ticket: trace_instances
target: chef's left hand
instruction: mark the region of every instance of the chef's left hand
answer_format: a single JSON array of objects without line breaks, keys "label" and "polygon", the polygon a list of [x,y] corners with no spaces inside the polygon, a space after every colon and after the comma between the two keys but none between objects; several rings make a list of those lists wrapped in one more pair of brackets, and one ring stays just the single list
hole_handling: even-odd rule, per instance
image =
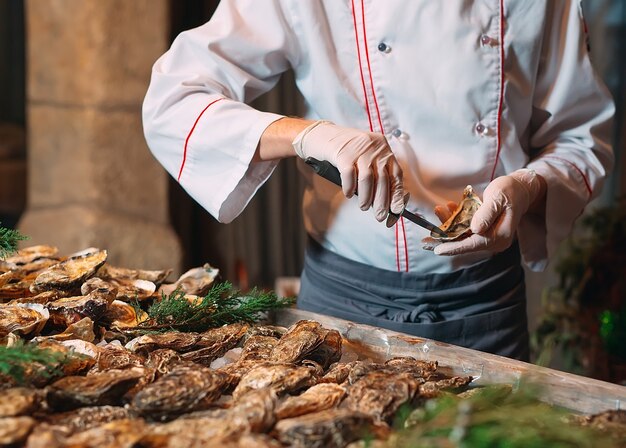
[{"label": "chef's left hand", "polygon": [[520,169],[510,174],[496,178],[488,185],[483,194],[483,203],[476,212],[471,223],[471,230],[473,234],[462,240],[443,243],[434,248],[434,253],[438,255],[454,255],[485,250],[495,253],[503,251],[509,247],[514,240],[517,228],[522,217],[532,207],[545,196],[545,180],[531,169]]}]

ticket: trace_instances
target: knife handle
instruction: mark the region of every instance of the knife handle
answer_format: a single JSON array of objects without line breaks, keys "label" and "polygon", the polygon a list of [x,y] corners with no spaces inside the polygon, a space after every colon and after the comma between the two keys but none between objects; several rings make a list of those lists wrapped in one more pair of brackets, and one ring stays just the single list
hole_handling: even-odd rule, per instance
[{"label": "knife handle", "polygon": [[321,161],[311,157],[305,158],[305,163],[311,167],[317,174],[335,184],[335,185],[342,186],[340,173],[338,169],[328,161]]}]

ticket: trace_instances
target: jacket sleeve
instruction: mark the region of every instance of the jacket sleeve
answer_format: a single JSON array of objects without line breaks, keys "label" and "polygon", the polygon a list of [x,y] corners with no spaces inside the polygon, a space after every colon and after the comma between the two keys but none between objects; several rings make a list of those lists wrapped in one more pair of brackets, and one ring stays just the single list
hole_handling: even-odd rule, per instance
[{"label": "jacket sleeve", "polygon": [[552,9],[547,17],[540,64],[534,93],[530,143],[531,149],[531,159],[528,166],[544,177],[547,184],[547,192],[545,216],[526,215],[520,224],[518,236],[524,261],[533,270],[539,271],[545,268],[549,258],[555,254],[559,245],[569,234],[577,217],[581,214],[589,201],[598,195],[608,174],[613,166],[614,160],[611,144],[611,128],[614,106],[607,89],[597,77],[592,68],[587,47],[585,25],[578,1],[574,0],[547,2]]},{"label": "jacket sleeve", "polygon": [[230,222],[241,212],[258,189],[268,178],[278,162],[252,162],[261,135],[266,127],[282,116],[256,110],[245,104],[273,87],[282,73],[289,67],[294,39],[277,0],[227,0],[220,3],[211,20],[202,26],[182,33],[176,38],[171,47],[154,65],[142,112],[145,137],[154,156],[197,202],[221,222]]}]

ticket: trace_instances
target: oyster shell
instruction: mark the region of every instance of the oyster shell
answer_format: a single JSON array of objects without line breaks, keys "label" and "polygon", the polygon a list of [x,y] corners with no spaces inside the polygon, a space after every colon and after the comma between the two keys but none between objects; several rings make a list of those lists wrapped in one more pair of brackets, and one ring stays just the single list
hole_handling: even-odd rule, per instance
[{"label": "oyster shell", "polygon": [[178,365],[170,372],[144,388],[135,395],[132,401],[133,408],[141,415],[156,420],[165,420],[174,418],[181,414],[208,408],[221,394],[227,378],[225,374],[202,366],[194,365]]},{"label": "oyster shell", "polygon": [[22,387],[14,387],[3,391],[0,395],[0,417],[13,417],[32,414],[39,409],[42,397],[40,391],[35,389]]},{"label": "oyster shell", "polygon": [[104,424],[75,434],[71,436],[64,441],[64,447],[99,448],[130,448],[135,447],[137,443],[147,431],[148,427],[142,419],[117,419]]},{"label": "oyster shell", "polygon": [[269,388],[273,388],[278,394],[296,392],[315,383],[314,369],[309,367],[283,363],[267,363],[263,364],[258,364],[242,376],[237,386],[233,392],[233,398],[237,400],[252,390]]},{"label": "oyster shell", "polygon": [[346,394],[346,388],[332,383],[322,383],[312,386],[300,395],[288,397],[279,405],[276,411],[277,418],[280,419],[295,417],[309,413],[316,412],[332,408],[337,406]]},{"label": "oyster shell", "polygon": [[51,339],[59,341],[80,340],[92,343],[95,339],[94,326],[93,322],[90,318],[86,317],[70,325],[62,332],[57,334],[46,336],[40,336],[33,339],[37,342],[47,339]]},{"label": "oyster shell", "polygon": [[390,422],[400,406],[413,403],[420,386],[424,381],[406,372],[398,373],[385,370],[375,370],[366,374],[349,387],[346,399],[342,402],[341,406],[348,409],[370,415],[378,422]]},{"label": "oyster shell", "polygon": [[64,377],[56,381],[47,388],[46,397],[48,403],[54,410],[70,410],[78,407],[114,404],[143,377],[145,373],[144,369],[134,368],[122,370],[112,370],[83,377],[75,376]]},{"label": "oyster shell", "polygon": [[43,305],[37,304],[18,304],[12,305],[0,306],[0,338],[12,333],[22,335],[38,334],[43,328],[50,316],[48,311]]},{"label": "oyster shell", "polygon": [[471,185],[468,185],[464,190],[462,199],[455,210],[447,221],[439,227],[449,236],[443,237],[433,232],[429,235],[435,240],[444,242],[457,240],[469,235],[471,232],[470,227],[472,218],[482,203],[479,197],[475,194]]},{"label": "oyster shell", "polygon": [[434,398],[440,395],[441,391],[464,388],[470,384],[473,378],[470,376],[461,377],[457,376],[456,377],[433,380],[428,380],[419,386],[419,395],[423,398]]},{"label": "oyster shell", "polygon": [[158,378],[172,371],[174,367],[182,362],[182,361],[179,355],[176,351],[169,349],[158,349],[149,353],[145,366],[154,371],[155,378]]},{"label": "oyster shell", "polygon": [[147,321],[149,317],[144,311],[139,310],[125,302],[117,299],[113,301],[104,314],[102,318],[103,322],[114,329],[128,329],[136,327],[141,323]]},{"label": "oyster shell", "polygon": [[133,269],[117,267],[106,264],[98,271],[98,276],[106,280],[115,280],[119,281],[134,280],[142,280],[150,282],[154,284],[158,287],[164,282],[171,273],[173,269],[163,270],[151,270]]},{"label": "oyster shell", "polygon": [[274,429],[277,438],[285,445],[300,448],[342,448],[352,442],[370,434],[371,417],[365,414],[344,409],[332,409],[278,421]]},{"label": "oyster shell", "polygon": [[[11,305],[22,303],[35,303],[44,305],[48,303],[58,299],[64,296],[62,291],[55,290],[53,291],[47,291],[34,295],[11,300],[8,304]],[[27,293],[30,294],[30,291]]]},{"label": "oyster shell", "polygon": [[96,363],[90,372],[103,372],[114,369],[124,369],[134,367],[144,367],[145,359],[140,356],[114,344],[107,344],[107,345],[100,347],[96,359]]},{"label": "oyster shell", "polygon": [[21,249],[14,255],[5,258],[5,261],[17,265],[22,265],[30,263],[40,258],[53,258],[57,256],[58,250],[56,247],[44,245],[37,245]]},{"label": "oyster shell", "polygon": [[277,338],[270,336],[255,335],[250,337],[245,341],[239,361],[256,360],[267,360],[270,358],[272,351],[278,342]]},{"label": "oyster shell", "polygon": [[329,330],[322,327],[318,322],[302,320],[291,326],[288,330],[281,338],[273,349],[271,354],[270,359],[277,362],[296,363],[306,359],[314,361],[326,368],[331,364],[338,361],[341,357],[342,337],[336,330]]},{"label": "oyster shell", "polygon": [[201,349],[208,349],[203,353],[199,355],[210,357],[210,353],[215,353],[215,357],[219,357],[226,351],[236,345],[246,332],[248,324],[236,323],[217,328],[211,329],[203,333],[189,333],[173,332],[147,335],[141,336],[130,341],[126,344],[126,348],[137,353],[146,353],[158,348],[167,348],[172,349],[180,353],[185,353]]},{"label": "oyster shell", "polygon": [[107,254],[106,250],[95,250],[82,254],[78,254],[68,259],[46,269],[38,275],[31,286],[31,291],[37,293],[53,289],[60,289],[65,290],[74,288],[80,285],[88,278],[94,275],[98,268],[106,262]]},{"label": "oyster shell", "polygon": [[98,322],[105,313],[114,299],[114,296],[103,294],[98,291],[94,291],[85,296],[77,296],[62,298],[45,304],[50,313],[50,321],[57,326],[66,327],[84,318],[88,317],[95,322]]},{"label": "oyster shell", "polygon": [[180,277],[175,283],[162,285],[159,289],[159,293],[169,295],[177,289],[179,289],[189,295],[203,296],[207,294],[213,283],[220,271],[206,264],[202,267],[194,268],[184,273]]},{"label": "oyster shell", "polygon": [[326,373],[319,379],[318,383],[332,383],[339,384],[344,382],[348,377],[350,372],[354,366],[355,362],[347,363],[343,363],[339,362],[331,365]]},{"label": "oyster shell", "polygon": [[46,423],[52,426],[60,426],[64,428],[66,433],[71,434],[104,424],[113,421],[131,418],[130,412],[127,408],[116,406],[94,406],[81,408],[72,411],[50,414],[44,417]]},{"label": "oyster shell", "polygon": [[0,446],[6,447],[15,446],[19,446],[24,443],[36,424],[36,420],[27,416],[21,416],[19,417],[9,417],[0,419]]},{"label": "oyster shell", "polygon": [[[57,352],[65,355],[65,360],[61,367],[63,375],[77,375],[85,372],[95,364],[95,352],[98,350],[96,346],[85,341],[67,341],[60,342],[51,339],[47,339],[38,342],[36,346]],[[91,351],[86,347],[90,345],[94,347],[93,356],[89,354]],[[85,345],[81,349],[77,344],[79,342]],[[74,356],[77,352],[79,356]]]}]

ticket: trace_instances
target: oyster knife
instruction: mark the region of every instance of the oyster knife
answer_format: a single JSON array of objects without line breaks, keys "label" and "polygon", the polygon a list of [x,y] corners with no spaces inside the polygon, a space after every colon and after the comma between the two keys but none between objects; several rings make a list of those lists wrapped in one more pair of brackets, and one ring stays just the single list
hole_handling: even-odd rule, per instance
[{"label": "oyster knife", "polygon": [[[327,161],[321,161],[311,157],[305,158],[305,163],[311,167],[317,174],[335,184],[341,187],[341,179],[340,174],[337,168]],[[400,216],[402,216],[414,223],[433,232],[442,236],[447,237],[447,234],[437,226],[420,216],[404,209],[401,214],[395,214],[390,211],[388,215],[386,223],[387,227],[391,227],[396,223]],[[409,195],[408,192],[404,199],[405,205],[408,201]]]}]

